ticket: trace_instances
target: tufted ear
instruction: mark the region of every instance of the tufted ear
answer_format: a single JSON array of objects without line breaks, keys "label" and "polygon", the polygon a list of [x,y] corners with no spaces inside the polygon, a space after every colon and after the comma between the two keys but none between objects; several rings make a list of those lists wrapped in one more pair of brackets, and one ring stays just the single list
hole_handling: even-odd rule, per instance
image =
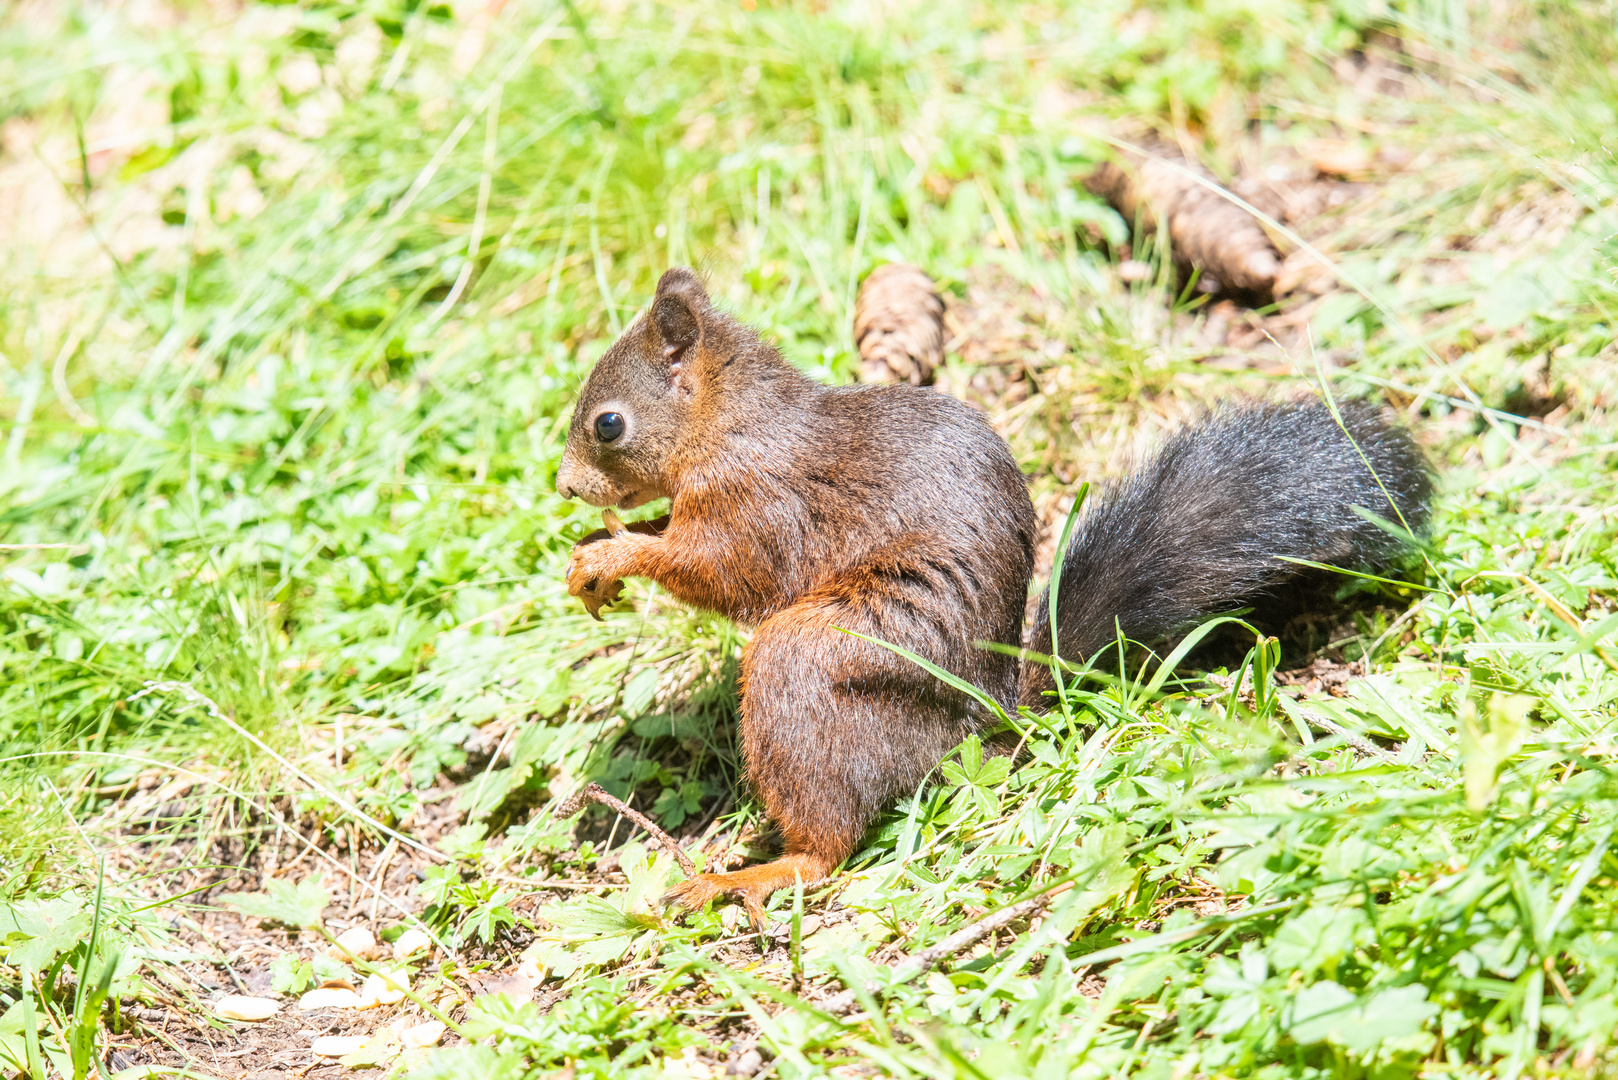
[{"label": "tufted ear", "polygon": [[702,334],[702,318],[709,307],[709,300],[696,273],[684,268],[674,268],[666,272],[659,281],[652,309],[652,321],[661,340],[663,356],[677,369],[686,350],[700,341]]}]

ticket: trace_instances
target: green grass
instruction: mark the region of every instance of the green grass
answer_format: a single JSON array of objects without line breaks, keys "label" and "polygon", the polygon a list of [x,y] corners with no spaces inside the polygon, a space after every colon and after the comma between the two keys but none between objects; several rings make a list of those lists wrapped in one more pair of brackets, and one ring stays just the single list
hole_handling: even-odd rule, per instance
[{"label": "green grass", "polygon": [[[1618,632],[1618,253],[1617,52],[1611,3],[1506,6],[1231,3],[1001,7],[948,1],[902,8],[514,3],[504,8],[309,2],[250,6],[234,21],[179,2],[163,17],[63,3],[0,14],[0,208],[11,231],[0,273],[0,927],[0,1052],[85,1075],[84,1032],[124,1025],[98,998],[157,1000],[165,931],[138,908],[179,889],[93,869],[135,839],[106,823],[146,775],[205,777],[163,832],[185,866],[214,862],[213,842],[258,843],[282,820],[375,852],[457,785],[458,831],[442,838],[423,919],[469,963],[499,966],[531,935],[564,995],[550,1012],[493,1001],[459,1019],[491,1045],[439,1053],[422,1076],[671,1073],[757,1039],[778,1075],[814,1075],[840,1065],[891,1076],[1506,1075],[1611,1071],[1618,1062],[1617,820]],[[1032,763],[1007,774],[966,746],[935,787],[896,809],[831,888],[775,899],[788,956],[745,966],[722,911],[671,924],[649,903],[674,868],[618,831],[615,872],[601,862],[610,817],[579,846],[545,808],[591,777],[678,829],[737,790],[733,678],[740,631],[632,585],[636,609],[592,623],[560,582],[567,550],[598,518],[551,490],[574,387],[672,263],[706,267],[715,293],[820,379],[851,376],[851,300],[864,273],[892,258],[920,263],[957,298],[993,274],[1052,350],[1020,357],[1030,398],[999,415],[1042,500],[1101,470],[1143,425],[1229,391],[1293,392],[1320,373],[1403,406],[1442,474],[1430,550],[1339,647],[1370,670],[1341,699],[1277,694],[1258,649],[1253,694],[1126,669],[1079,689],[1028,737]],[[1122,286],[1108,266],[1126,225],[1083,190],[1107,123],[1175,129],[1228,177],[1246,155],[1333,138],[1404,148],[1409,163],[1316,235],[1344,282],[1309,311],[1310,343],[1285,379],[1205,366],[1185,328],[1201,316],[1159,285]],[[1071,880],[1037,924],[1017,923],[951,969],[888,988],[885,963],[1005,904]],[[1400,93],[1355,91],[1349,77],[1358,54],[1400,57]],[[815,1004],[846,985],[862,995],[852,1016]],[[1363,755],[1330,727],[1374,737],[1383,753]],[[755,821],[744,797],[722,821]],[[559,877],[599,889],[542,890]]]}]

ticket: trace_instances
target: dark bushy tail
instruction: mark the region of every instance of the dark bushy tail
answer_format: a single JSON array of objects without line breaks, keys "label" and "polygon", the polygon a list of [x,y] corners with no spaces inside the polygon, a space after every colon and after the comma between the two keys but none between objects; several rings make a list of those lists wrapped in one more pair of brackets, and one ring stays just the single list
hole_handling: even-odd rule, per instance
[{"label": "dark bushy tail", "polygon": [[[1301,572],[1277,555],[1348,567],[1376,566],[1400,552],[1402,541],[1355,512],[1355,506],[1416,532],[1426,524],[1431,485],[1427,464],[1405,433],[1384,423],[1373,405],[1345,402],[1339,409],[1342,426],[1323,402],[1230,405],[1172,437],[1143,467],[1090,502],[1075,525],[1059,584],[1057,623],[1062,658],[1077,663],[1114,640],[1117,628],[1129,639],[1147,642],[1173,634],[1217,612],[1250,605]],[[1030,663],[1024,667],[1021,702],[1037,707],[1052,684],[1048,667]],[[1048,595],[1040,603],[1028,648],[1049,654]]]}]

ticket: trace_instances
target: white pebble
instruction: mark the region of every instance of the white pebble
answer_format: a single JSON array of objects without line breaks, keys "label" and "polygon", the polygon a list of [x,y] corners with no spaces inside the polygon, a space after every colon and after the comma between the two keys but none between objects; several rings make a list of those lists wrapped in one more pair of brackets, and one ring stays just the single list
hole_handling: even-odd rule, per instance
[{"label": "white pebble", "polygon": [[396,960],[404,960],[419,952],[425,952],[431,949],[432,943],[431,937],[421,930],[416,928],[411,928],[404,931],[393,944],[393,955]]},{"label": "white pebble", "polygon": [[405,1048],[417,1048],[435,1046],[446,1030],[446,1024],[435,1020],[426,1022],[407,1028],[400,1033],[400,1040]]},{"label": "white pebble", "polygon": [[214,1006],[215,1013],[223,1018],[246,1021],[262,1021],[274,1016],[281,1007],[279,1003],[270,999],[237,995],[229,995],[220,999]]},{"label": "white pebble", "polygon": [[348,1036],[326,1035],[315,1038],[311,1045],[311,1050],[316,1056],[323,1057],[336,1058],[359,1052],[365,1047],[368,1039],[364,1036]]},{"label": "white pebble", "polygon": [[350,957],[369,959],[378,954],[377,939],[369,928],[361,925],[352,927],[336,937],[334,945],[327,951],[337,959],[343,959]]},{"label": "white pebble", "polygon": [[325,1008],[357,1008],[361,1006],[361,997],[354,990],[341,988],[319,988],[307,992],[299,999],[299,1009],[306,1011]]}]

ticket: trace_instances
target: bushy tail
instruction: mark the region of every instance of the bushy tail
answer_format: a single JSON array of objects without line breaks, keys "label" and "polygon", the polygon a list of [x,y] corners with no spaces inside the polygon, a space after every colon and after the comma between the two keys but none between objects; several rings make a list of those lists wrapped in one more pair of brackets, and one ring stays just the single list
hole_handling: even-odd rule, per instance
[{"label": "bushy tail", "polygon": [[[1081,514],[1063,561],[1056,608],[1061,657],[1077,663],[1114,640],[1118,628],[1131,640],[1150,641],[1178,632],[1216,612],[1252,604],[1301,571],[1278,555],[1345,567],[1376,566],[1398,553],[1402,541],[1354,511],[1356,506],[1415,532],[1425,526],[1431,483],[1425,460],[1403,431],[1383,423],[1375,406],[1345,402],[1339,409],[1342,425],[1323,402],[1229,405],[1171,438],[1141,469],[1093,499]],[[1045,665],[1027,664],[1023,673],[1021,702],[1038,707],[1052,681]],[[1048,596],[1041,600],[1028,648],[1049,654]]]}]

